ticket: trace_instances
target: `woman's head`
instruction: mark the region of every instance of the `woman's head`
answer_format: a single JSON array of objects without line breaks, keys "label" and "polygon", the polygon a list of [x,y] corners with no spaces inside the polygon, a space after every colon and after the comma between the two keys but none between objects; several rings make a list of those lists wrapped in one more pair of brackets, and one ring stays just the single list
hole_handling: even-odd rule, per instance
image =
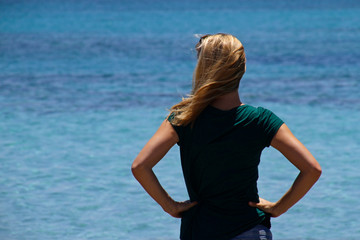
[{"label": "woman's head", "polygon": [[194,72],[193,81],[193,88],[192,92],[193,94],[203,86],[209,84],[215,84],[217,89],[225,94],[237,90],[241,79],[245,71],[245,66],[246,60],[243,46],[237,38],[229,34],[218,33],[213,35],[206,35],[202,36],[196,46],[198,61]]},{"label": "woman's head", "polygon": [[175,117],[173,119],[173,124],[180,125],[186,125],[193,122],[202,111],[217,98],[230,92],[237,91],[241,79],[245,71],[245,65],[246,61],[244,49],[240,41],[232,35],[228,34],[219,33],[212,35],[204,35],[196,45],[198,61],[193,76],[193,85],[191,95],[172,107],[171,112],[175,113]]}]

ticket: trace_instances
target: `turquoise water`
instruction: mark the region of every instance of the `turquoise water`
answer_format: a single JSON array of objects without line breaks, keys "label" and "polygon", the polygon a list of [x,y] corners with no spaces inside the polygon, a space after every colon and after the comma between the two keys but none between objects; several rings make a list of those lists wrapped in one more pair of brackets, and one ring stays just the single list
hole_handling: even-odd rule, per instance
[{"label": "turquoise water", "polygon": [[[193,47],[197,41],[193,34],[228,32],[237,36],[244,44],[248,60],[247,71],[242,81],[240,93],[243,101],[248,104],[264,106],[272,110],[285,121],[299,139],[310,149],[322,166],[323,172],[321,179],[304,199],[282,216],[272,220],[274,239],[354,239],[360,237],[359,213],[360,183],[359,164],[360,148],[360,67],[360,5],[358,1],[295,1],[280,3],[276,1],[191,1],[173,2],[161,0],[153,1],[38,1],[0,1],[0,239],[8,240],[73,239],[178,239],[180,221],[167,215],[144,191],[131,175],[130,165],[142,147],[155,131],[167,113],[167,109],[189,91],[196,59]],[[259,193],[262,197],[275,201],[289,188],[298,171],[277,152],[271,149],[265,149],[260,167]],[[164,159],[155,167],[155,171],[166,190],[177,200],[188,199],[180,168],[178,147],[174,147]]]}]

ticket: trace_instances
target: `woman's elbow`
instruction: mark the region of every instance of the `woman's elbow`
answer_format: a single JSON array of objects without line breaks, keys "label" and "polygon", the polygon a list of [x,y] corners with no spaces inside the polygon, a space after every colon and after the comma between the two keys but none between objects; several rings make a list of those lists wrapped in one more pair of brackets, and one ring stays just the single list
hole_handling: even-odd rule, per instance
[{"label": "woman's elbow", "polygon": [[314,177],[317,179],[319,179],[322,173],[322,170],[320,166],[316,168],[313,170]]},{"label": "woman's elbow", "polygon": [[322,171],[321,167],[318,163],[316,164],[315,164],[309,167],[306,172],[312,176],[315,180],[318,180],[320,177],[322,173]]},{"label": "woman's elbow", "polygon": [[135,161],[134,161],[131,166],[131,171],[134,177],[136,178],[137,174],[138,175],[141,168],[141,164],[140,164]]},{"label": "woman's elbow", "polygon": [[139,161],[139,159],[135,159],[131,166],[131,170],[133,175],[137,180],[138,178],[138,177],[142,175],[144,171],[146,171],[147,168],[143,161]]}]

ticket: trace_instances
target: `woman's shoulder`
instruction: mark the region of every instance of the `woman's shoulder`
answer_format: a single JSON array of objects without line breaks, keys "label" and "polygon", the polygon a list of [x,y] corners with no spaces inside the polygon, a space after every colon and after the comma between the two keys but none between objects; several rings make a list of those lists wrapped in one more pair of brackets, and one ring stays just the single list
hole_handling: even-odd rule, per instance
[{"label": "woman's shoulder", "polygon": [[255,115],[255,116],[259,116],[261,115],[273,113],[272,111],[267,108],[260,106],[255,106],[247,104],[243,105],[242,104],[243,108],[237,109],[240,110],[240,111],[237,112],[241,112],[241,110],[244,110],[244,111]]},{"label": "woman's shoulder", "polygon": [[270,111],[270,110],[264,107],[260,106],[256,106],[249,104],[245,104],[240,106],[241,107],[247,107],[245,108],[251,111],[256,111],[261,112],[266,111]]},{"label": "woman's shoulder", "polygon": [[259,106],[255,106],[247,104],[246,104],[239,107],[238,108],[236,112],[239,114],[245,114],[254,117],[258,117],[263,114],[265,114],[270,111],[271,113],[271,111],[266,108]]},{"label": "woman's shoulder", "polygon": [[269,120],[273,120],[278,119],[277,115],[275,114],[270,110],[264,107],[260,106],[247,105],[243,105],[244,107],[238,109],[237,112],[237,116],[236,116],[238,120],[249,121],[253,122],[253,121],[257,122],[261,122]]}]

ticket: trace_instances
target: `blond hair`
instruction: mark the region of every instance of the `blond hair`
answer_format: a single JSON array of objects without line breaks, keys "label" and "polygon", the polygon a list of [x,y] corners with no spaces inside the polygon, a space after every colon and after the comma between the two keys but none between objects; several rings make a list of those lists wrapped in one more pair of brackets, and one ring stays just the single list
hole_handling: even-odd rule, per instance
[{"label": "blond hair", "polygon": [[245,64],[246,60],[243,46],[237,38],[229,34],[218,33],[213,35],[206,35],[200,38],[200,39],[196,46],[198,59],[193,76],[193,84],[191,93],[187,98],[183,98],[182,101],[172,106],[170,110],[173,115],[172,124],[180,126],[184,126],[194,122],[203,110],[217,98],[223,95],[234,91],[238,89],[240,81],[245,71]]}]

